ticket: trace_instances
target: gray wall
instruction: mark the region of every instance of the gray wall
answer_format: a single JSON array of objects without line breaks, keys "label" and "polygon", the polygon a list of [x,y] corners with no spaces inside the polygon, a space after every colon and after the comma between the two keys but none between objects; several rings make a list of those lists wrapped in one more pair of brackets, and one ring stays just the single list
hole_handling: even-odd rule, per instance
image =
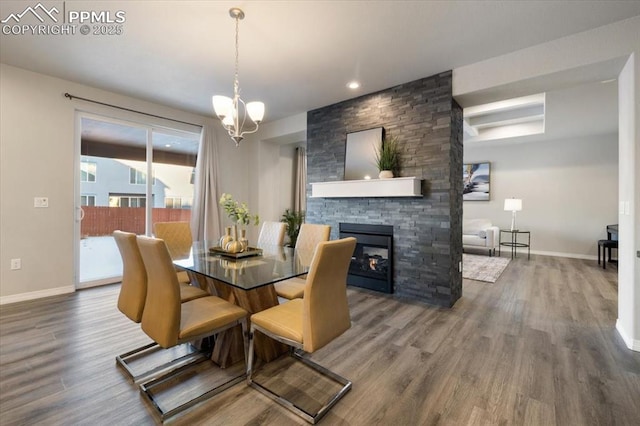
[{"label": "gray wall", "polygon": [[311,223],[324,223],[332,226],[332,238],[338,238],[338,223],[343,222],[393,225],[394,229],[394,283],[396,295],[443,306],[452,306],[462,294],[462,278],[457,266],[462,259],[461,234],[462,198],[462,111],[452,97],[451,71],[443,73],[312,111],[307,114],[307,153],[308,183],[343,180],[346,137],[347,133],[383,126],[388,136],[398,137],[402,154],[400,176],[423,178],[423,198],[363,198],[329,199],[310,198],[310,184],[307,195],[307,221]]}]

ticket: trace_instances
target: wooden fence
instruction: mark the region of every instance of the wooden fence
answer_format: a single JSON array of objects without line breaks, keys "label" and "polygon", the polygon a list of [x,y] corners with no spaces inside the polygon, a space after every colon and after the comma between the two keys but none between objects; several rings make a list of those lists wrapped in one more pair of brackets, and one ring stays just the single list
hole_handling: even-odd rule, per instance
[{"label": "wooden fence", "polygon": [[[89,206],[83,206],[84,213],[84,217],[81,223],[81,237],[111,235],[114,230],[118,230],[140,234],[145,234],[145,208]],[[183,221],[190,221],[191,215],[191,209],[152,208],[152,223],[160,222]]]}]

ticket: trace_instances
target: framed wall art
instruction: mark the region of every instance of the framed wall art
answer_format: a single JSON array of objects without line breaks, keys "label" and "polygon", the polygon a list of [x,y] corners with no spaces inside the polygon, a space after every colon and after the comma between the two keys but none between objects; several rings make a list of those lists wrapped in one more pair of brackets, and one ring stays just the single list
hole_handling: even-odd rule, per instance
[{"label": "framed wall art", "polygon": [[471,163],[463,165],[463,201],[490,201],[490,162],[484,162],[482,163]]}]

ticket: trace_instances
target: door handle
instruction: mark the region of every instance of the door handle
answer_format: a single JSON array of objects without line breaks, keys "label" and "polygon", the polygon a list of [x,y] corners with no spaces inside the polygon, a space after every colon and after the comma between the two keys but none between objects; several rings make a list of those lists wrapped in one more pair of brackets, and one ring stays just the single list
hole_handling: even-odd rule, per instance
[{"label": "door handle", "polygon": [[80,221],[82,221],[84,219],[85,213],[82,207],[77,207],[79,211],[79,216],[77,220]]}]

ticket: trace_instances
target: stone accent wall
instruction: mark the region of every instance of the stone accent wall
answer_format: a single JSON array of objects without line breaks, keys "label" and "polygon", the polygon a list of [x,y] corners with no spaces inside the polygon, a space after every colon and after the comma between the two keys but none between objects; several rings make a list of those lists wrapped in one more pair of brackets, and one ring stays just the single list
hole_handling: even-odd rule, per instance
[{"label": "stone accent wall", "polygon": [[343,180],[347,133],[378,127],[384,127],[386,135],[398,137],[402,154],[400,176],[423,178],[423,198],[311,198],[310,184],[307,189],[307,222],[332,225],[332,238],[338,238],[338,224],[342,222],[392,225],[394,229],[394,291],[397,296],[450,307],[462,296],[462,277],[457,265],[462,259],[462,110],[452,98],[452,72],[448,71],[443,73],[308,112],[307,117],[307,183]]}]

